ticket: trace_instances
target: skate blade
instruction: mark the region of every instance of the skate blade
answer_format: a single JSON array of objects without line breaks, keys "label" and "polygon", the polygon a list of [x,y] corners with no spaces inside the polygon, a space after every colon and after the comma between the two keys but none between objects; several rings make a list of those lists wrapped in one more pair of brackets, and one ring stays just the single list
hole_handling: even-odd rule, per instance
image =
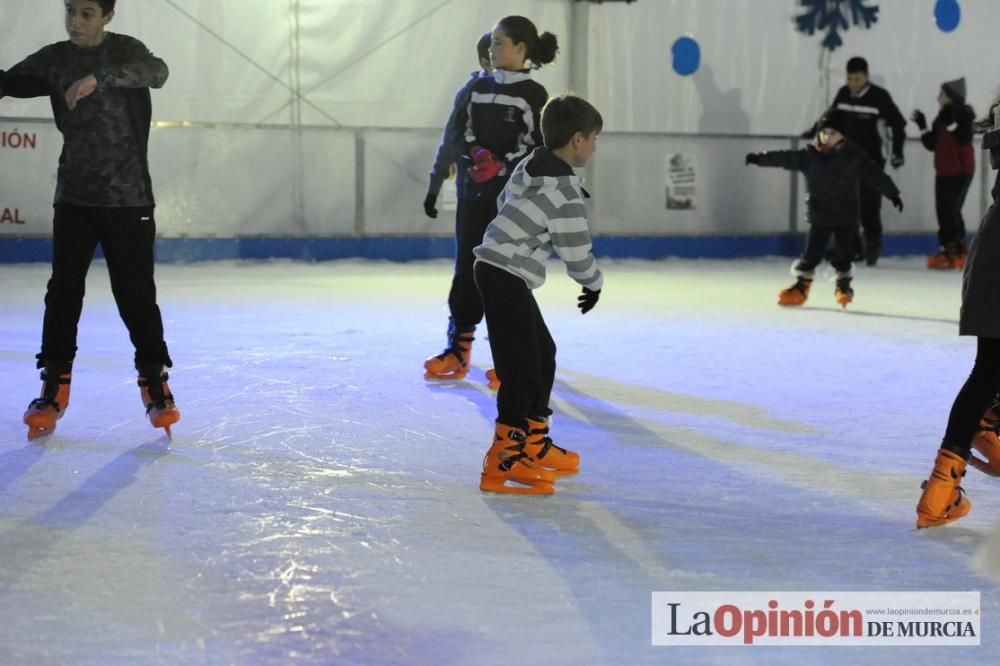
[{"label": "skate blade", "polygon": [[544,468],[551,472],[555,475],[561,477],[566,476],[570,476],[575,475],[579,473],[579,468],[571,469],[566,469]]},{"label": "skate blade", "polygon": [[439,374],[425,371],[424,378],[431,381],[439,381],[460,380],[466,378],[467,372],[444,374]]},{"label": "skate blade", "polygon": [[938,519],[933,519],[924,517],[918,514],[916,526],[919,529],[942,526],[956,521],[964,517],[970,513],[971,509],[971,502],[964,496],[961,502],[957,507],[952,507],[952,512],[948,515]]},{"label": "skate blade", "polygon": [[957,521],[966,515],[966,514],[955,516],[949,516],[945,518],[935,520],[918,518],[916,525],[917,529],[922,529],[941,526]]},{"label": "skate blade", "polygon": [[[499,479],[491,477],[481,477],[480,491],[502,494],[543,495],[552,495],[555,491],[553,484],[542,481],[533,482],[531,483],[523,482],[513,479]],[[517,485],[508,486],[504,484],[508,481]]]},{"label": "skate blade", "polygon": [[36,441],[51,436],[55,430],[54,426],[50,428],[35,426],[29,426],[27,437],[28,441]]}]

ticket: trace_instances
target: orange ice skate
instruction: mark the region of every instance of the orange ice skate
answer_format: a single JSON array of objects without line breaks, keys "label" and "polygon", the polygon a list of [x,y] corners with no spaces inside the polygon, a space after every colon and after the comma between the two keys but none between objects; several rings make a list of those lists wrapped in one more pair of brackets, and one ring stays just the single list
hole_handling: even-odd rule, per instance
[{"label": "orange ice skate", "polygon": [[55,431],[57,419],[62,418],[69,403],[71,375],[70,371],[60,372],[54,369],[47,368],[41,372],[42,386],[40,397],[32,400],[23,416],[23,422],[29,427],[28,439],[33,440],[50,435]]},{"label": "orange ice skate", "polygon": [[486,370],[485,375],[488,383],[488,387],[493,390],[499,390],[501,382],[494,367]]},{"label": "orange ice skate", "polygon": [[468,372],[475,327],[460,329],[451,321],[449,325],[448,338],[448,347],[438,355],[430,357],[424,362],[425,374],[425,379],[463,379]]},{"label": "orange ice skate", "polygon": [[497,422],[492,446],[484,457],[480,487],[482,491],[513,494],[551,495],[554,491],[555,474],[543,468],[531,459],[525,451],[525,435],[522,430]]},{"label": "orange ice skate", "polygon": [[549,436],[549,422],[544,418],[528,418],[529,429],[525,442],[525,452],[539,465],[558,476],[571,475],[579,472],[580,457],[578,453],[557,446]]},{"label": "orange ice skate", "polygon": [[917,515],[917,528],[935,527],[955,521],[967,515],[971,509],[971,504],[959,484],[966,471],[966,461],[960,456],[951,451],[941,448],[938,452],[933,470],[929,479],[922,484],[923,492],[916,509]]},{"label": "orange ice skate", "polygon": [[176,406],[174,398],[167,383],[169,376],[161,366],[142,369],[138,378],[138,385],[141,390],[141,398],[151,425],[156,428],[164,428],[168,437],[172,436],[171,426],[180,420],[181,414]]},{"label": "orange ice skate", "polygon": [[800,306],[804,304],[808,297],[812,282],[811,278],[798,277],[796,283],[780,292],[779,297],[778,304],[782,306]]},{"label": "orange ice skate", "polygon": [[[985,413],[979,425],[979,429],[973,438],[972,445],[974,451],[969,461],[971,465],[980,471],[992,476],[1000,476],[1000,433],[1000,404],[994,403]],[[980,453],[984,458],[977,457],[976,452]]]},{"label": "orange ice skate", "polygon": [[835,290],[835,300],[845,309],[852,302],[853,298],[854,292],[851,286],[851,277],[842,277],[837,279]]}]

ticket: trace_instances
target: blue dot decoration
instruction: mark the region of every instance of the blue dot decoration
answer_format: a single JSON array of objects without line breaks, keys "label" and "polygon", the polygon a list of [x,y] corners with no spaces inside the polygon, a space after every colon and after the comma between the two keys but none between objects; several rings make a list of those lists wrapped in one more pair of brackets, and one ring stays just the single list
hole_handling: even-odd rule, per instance
[{"label": "blue dot decoration", "polygon": [[961,9],[958,0],[937,0],[934,10],[935,21],[939,29],[943,32],[948,33],[954,31],[960,23],[961,19]]},{"label": "blue dot decoration", "polygon": [[691,75],[697,71],[700,65],[701,55],[701,51],[699,43],[693,38],[688,36],[677,38],[672,47],[672,65],[675,72],[680,75],[685,76]]}]

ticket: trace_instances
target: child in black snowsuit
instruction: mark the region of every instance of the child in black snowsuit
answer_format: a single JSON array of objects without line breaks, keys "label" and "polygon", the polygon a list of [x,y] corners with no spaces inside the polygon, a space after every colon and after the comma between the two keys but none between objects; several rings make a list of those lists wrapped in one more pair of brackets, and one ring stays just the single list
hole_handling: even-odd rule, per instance
[{"label": "child in black snowsuit", "polygon": [[779,306],[797,306],[806,303],[816,267],[822,262],[831,236],[834,240],[834,252],[831,262],[837,273],[835,296],[838,303],[845,308],[852,300],[852,250],[859,223],[860,198],[859,189],[862,183],[875,187],[900,211],[904,208],[895,184],[867,154],[844,136],[846,121],[843,112],[834,110],[825,115],[821,122],[814,142],[802,150],[753,153],[746,155],[746,163],[769,167],[777,167],[804,172],[808,189],[807,220],[810,224],[805,251],[793,266],[796,283],[779,293]]}]

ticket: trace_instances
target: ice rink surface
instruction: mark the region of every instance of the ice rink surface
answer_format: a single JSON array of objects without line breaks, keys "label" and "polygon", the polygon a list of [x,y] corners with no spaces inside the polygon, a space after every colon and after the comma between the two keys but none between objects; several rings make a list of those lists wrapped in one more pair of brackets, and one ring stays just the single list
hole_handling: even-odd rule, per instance
[{"label": "ice rink surface", "polygon": [[[972,367],[974,341],[956,336],[961,274],[928,272],[917,258],[883,260],[878,267],[857,269],[855,304],[845,313],[833,302],[833,281],[818,279],[808,306],[792,311],[775,306],[777,290],[789,284],[788,260],[605,262],[606,286],[594,312],[580,317],[575,308],[576,287],[555,263],[537,297],[559,347],[553,438],[582,454],[581,475],[560,480],[549,498],[486,495],[477,490],[482,457],[491,440],[494,398],[481,377],[490,355],[481,329],[467,381],[433,384],[422,379],[422,360],[443,348],[450,266],[447,262],[215,263],[158,266],[159,297],[174,363],[170,383],[184,416],[169,442],[146,423],[135,383],[131,345],[114,307],[103,262],[94,263],[83,317],[70,407],[51,439],[27,444],[20,415],[40,386],[34,368],[47,266],[0,265],[0,664],[885,664],[990,663],[1000,658],[1000,588],[971,565],[1000,515],[1000,483],[972,470],[964,483],[974,506],[969,518],[941,529],[916,531],[914,507],[943,431],[952,399]],[[972,648],[667,648],[650,646],[651,592],[659,590],[977,590],[982,592],[982,646]]]}]

